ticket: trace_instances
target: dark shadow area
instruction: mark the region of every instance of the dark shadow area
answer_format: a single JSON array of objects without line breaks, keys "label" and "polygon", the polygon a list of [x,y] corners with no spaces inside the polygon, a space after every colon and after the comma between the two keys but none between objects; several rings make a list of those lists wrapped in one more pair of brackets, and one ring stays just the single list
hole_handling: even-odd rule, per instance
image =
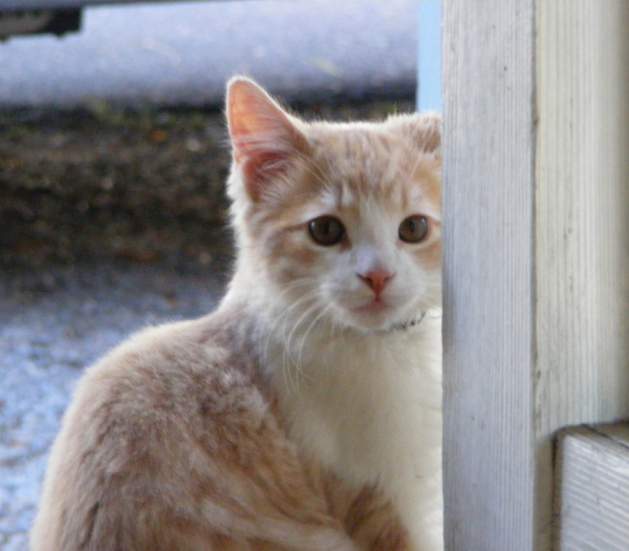
[{"label": "dark shadow area", "polygon": [[[52,262],[70,263],[105,258],[120,258],[142,263],[161,261],[198,263],[208,267],[215,259],[223,266],[231,251],[224,183],[229,167],[229,153],[223,115],[219,110],[132,110],[116,109],[103,102],[80,111],[52,112],[25,110],[0,113],[0,219],[4,228],[0,235],[0,266],[38,266]],[[396,110],[412,110],[412,102],[375,102],[356,105],[326,104],[295,107],[309,118],[350,119],[376,119]]]}]

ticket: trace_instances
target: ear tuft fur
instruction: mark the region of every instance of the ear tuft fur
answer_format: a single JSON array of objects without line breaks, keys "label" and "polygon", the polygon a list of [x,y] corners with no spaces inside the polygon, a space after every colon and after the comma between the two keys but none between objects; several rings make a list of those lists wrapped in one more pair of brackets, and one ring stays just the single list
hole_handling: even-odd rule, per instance
[{"label": "ear tuft fur", "polygon": [[419,150],[441,156],[442,117],[437,113],[431,112],[410,114],[396,115],[389,118],[387,122],[391,124],[394,129],[399,130],[412,140]]}]

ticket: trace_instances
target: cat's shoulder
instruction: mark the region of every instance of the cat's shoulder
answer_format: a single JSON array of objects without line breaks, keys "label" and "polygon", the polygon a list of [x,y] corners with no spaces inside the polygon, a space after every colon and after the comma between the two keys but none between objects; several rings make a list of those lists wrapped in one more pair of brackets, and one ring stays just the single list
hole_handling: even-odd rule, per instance
[{"label": "cat's shoulder", "polygon": [[146,370],[150,368],[152,376],[164,376],[171,372],[187,372],[196,368],[200,369],[209,363],[213,364],[220,360],[226,353],[225,339],[215,319],[216,315],[212,314],[199,319],[171,322],[144,328],[131,335],[88,369],[87,375],[97,378],[104,377],[108,378],[137,376],[144,373],[149,374]]},{"label": "cat's shoulder", "polygon": [[173,413],[192,416],[208,408],[223,407],[230,404],[234,407],[242,407],[245,403],[262,399],[255,368],[246,350],[240,349],[229,328],[228,320],[222,319],[219,313],[194,320],[174,322],[143,329],[130,337],[86,370],[76,390],[75,401],[84,405],[107,404],[109,409],[118,409],[126,415],[160,411],[168,409]]}]

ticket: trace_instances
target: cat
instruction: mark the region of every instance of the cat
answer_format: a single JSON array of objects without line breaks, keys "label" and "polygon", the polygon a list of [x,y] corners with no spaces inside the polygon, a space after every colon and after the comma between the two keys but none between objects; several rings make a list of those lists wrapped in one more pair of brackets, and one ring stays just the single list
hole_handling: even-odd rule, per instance
[{"label": "cat", "polygon": [[233,157],[228,186],[238,250],[233,278],[217,310],[204,318],[144,329],[88,369],[78,385],[51,453],[38,513],[31,535],[32,551],[434,551],[442,549],[441,487],[440,230],[441,119],[435,114],[394,115],[382,122],[306,122],[287,112],[257,84],[242,76],[228,82],[226,112]]}]

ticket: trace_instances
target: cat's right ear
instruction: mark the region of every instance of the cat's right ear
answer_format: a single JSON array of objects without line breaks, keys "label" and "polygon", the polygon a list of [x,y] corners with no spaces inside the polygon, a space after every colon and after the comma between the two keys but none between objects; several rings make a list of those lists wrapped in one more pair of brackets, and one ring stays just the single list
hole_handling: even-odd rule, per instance
[{"label": "cat's right ear", "polygon": [[297,126],[297,121],[285,112],[263,89],[250,79],[243,77],[234,77],[228,82],[226,98],[226,114],[234,161],[240,170],[249,196],[256,202],[263,195],[264,187],[287,170],[291,161],[298,155],[306,152],[307,140]]}]

